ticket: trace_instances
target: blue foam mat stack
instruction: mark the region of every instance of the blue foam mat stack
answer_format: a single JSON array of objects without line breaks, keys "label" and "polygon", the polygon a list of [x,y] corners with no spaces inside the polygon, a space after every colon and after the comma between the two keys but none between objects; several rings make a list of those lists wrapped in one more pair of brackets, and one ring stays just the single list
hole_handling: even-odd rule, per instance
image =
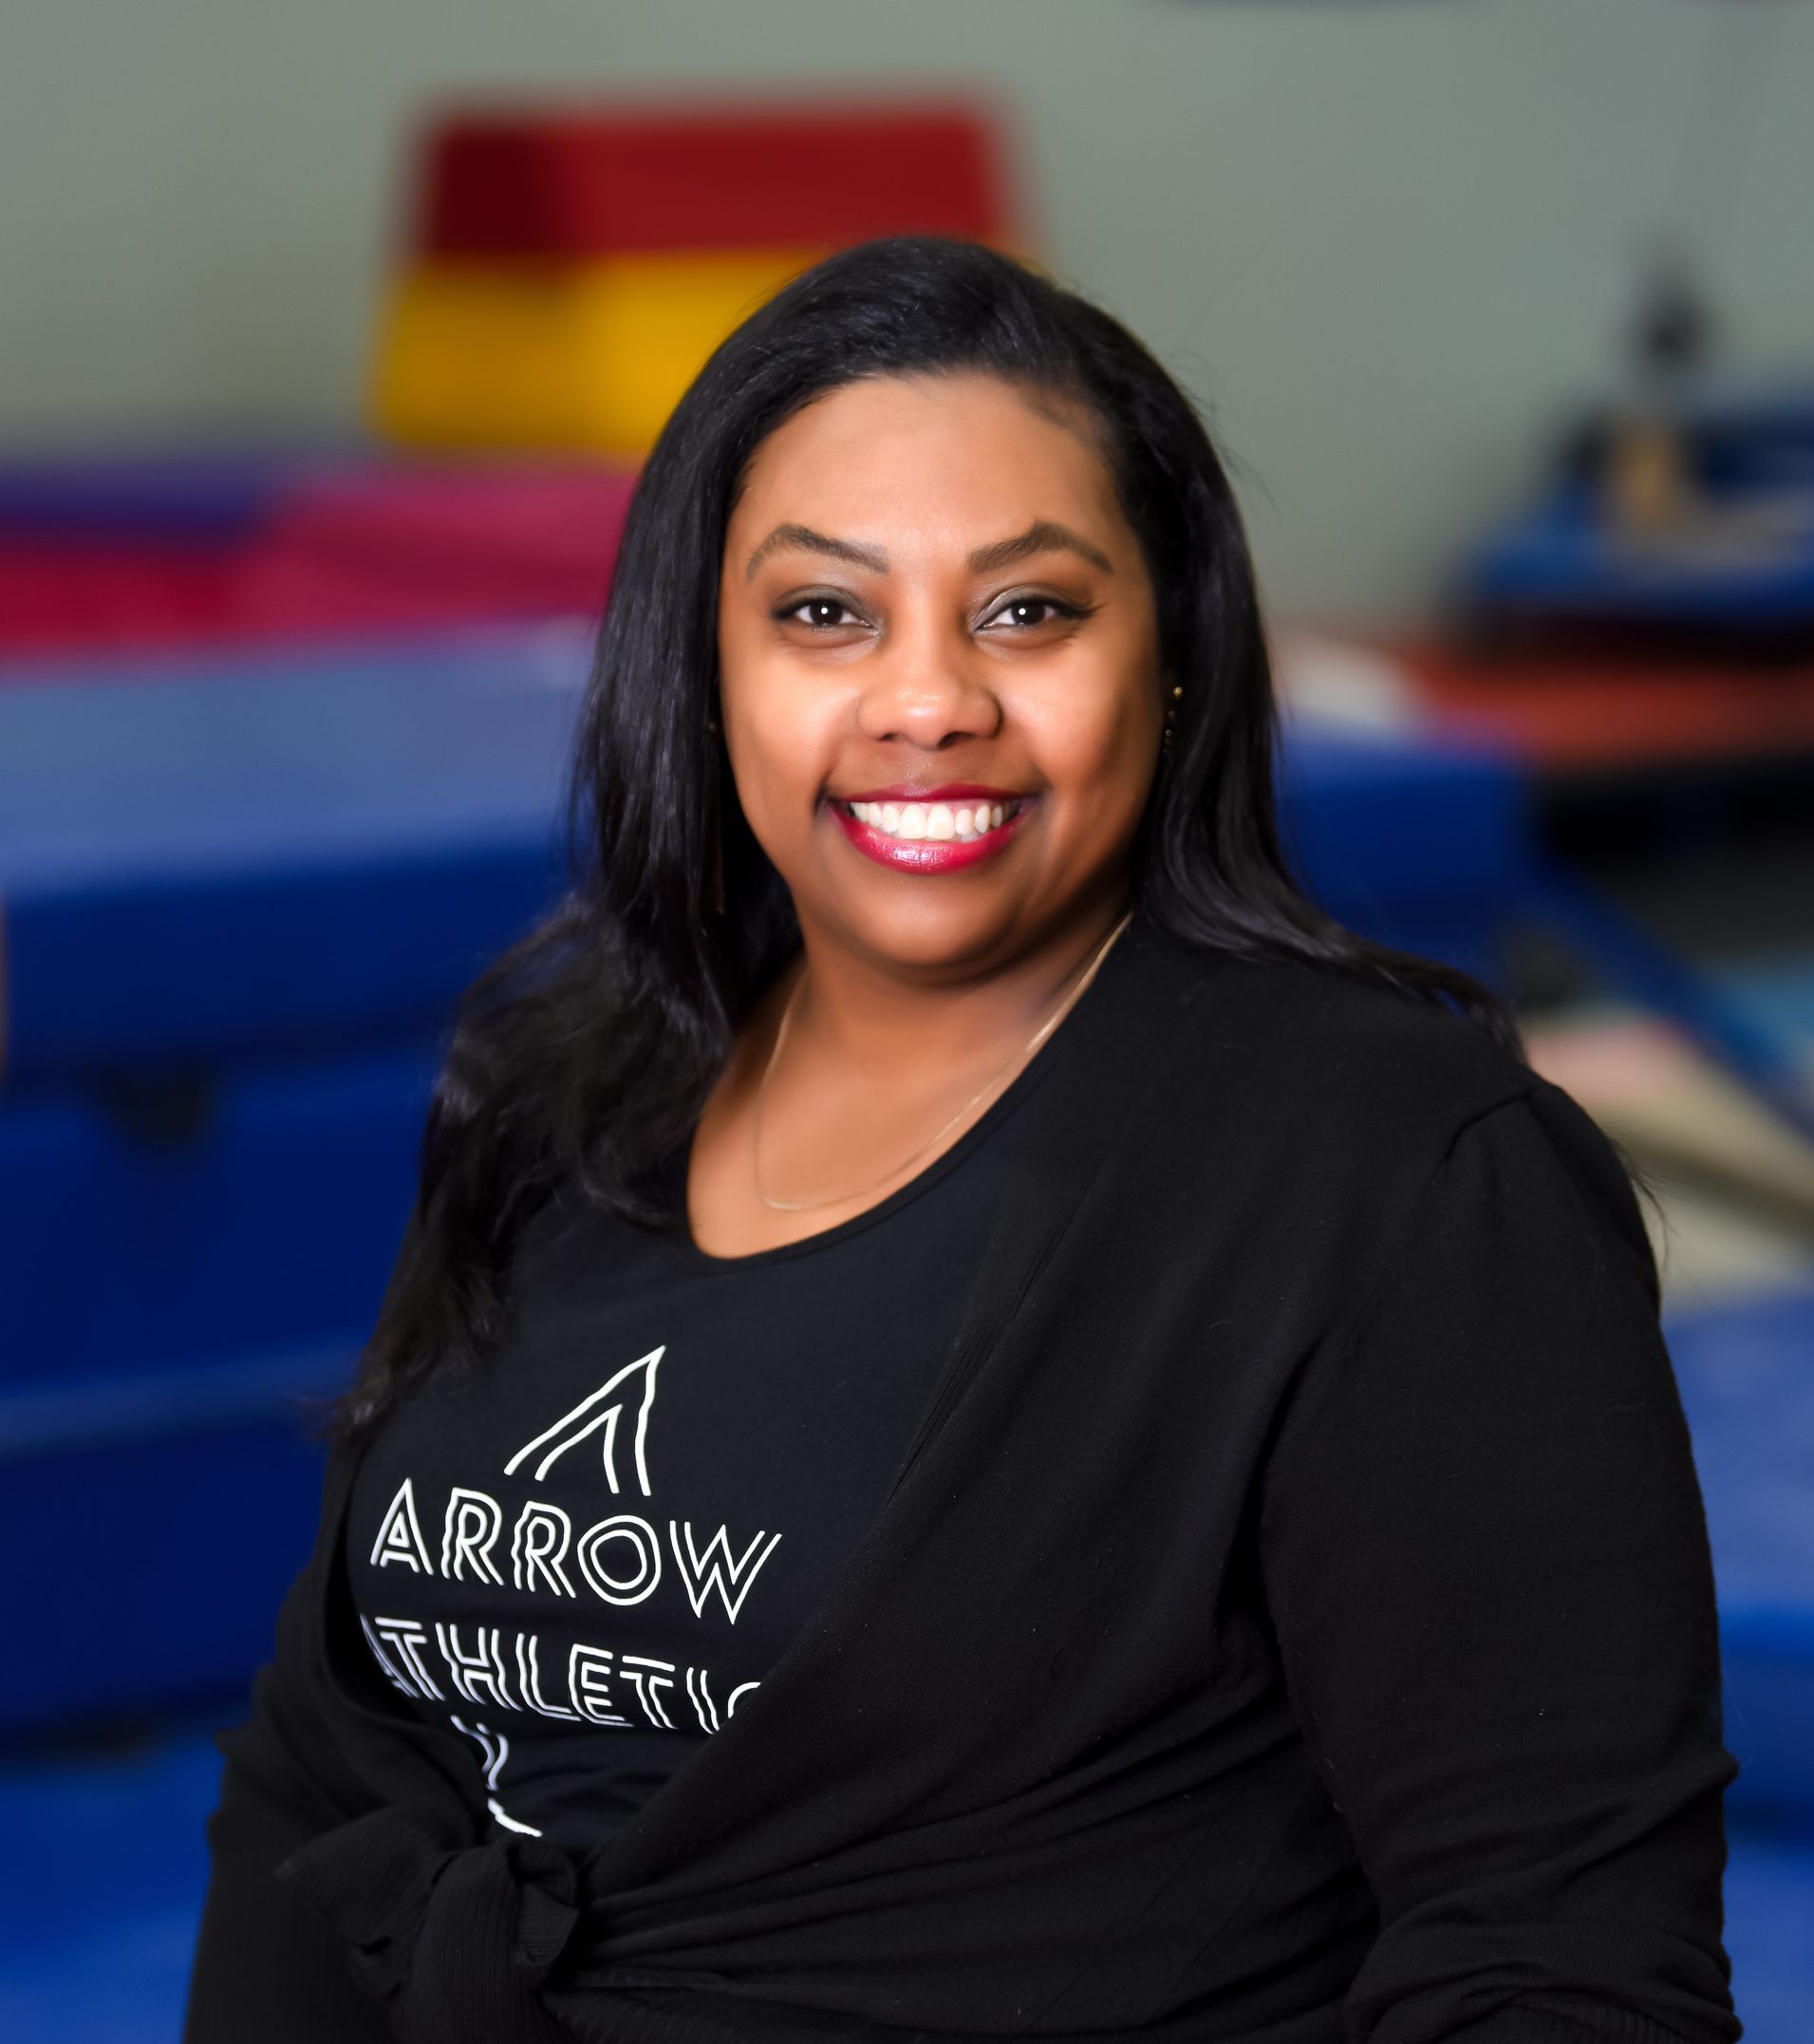
[{"label": "blue foam mat stack", "polygon": [[558,884],[558,788],[586,649],[573,633],[523,632],[362,655],[196,661],[187,669],[9,675],[0,690],[0,909],[6,931],[8,1061],[0,1110],[0,1528],[9,1553],[43,1557],[0,1578],[0,1626],[24,1647],[0,1663],[0,1735],[121,1718],[240,1686],[267,1648],[275,1600],[305,1553],[320,1477],[309,1410],[339,1388],[372,1320],[411,1199],[414,1159],[441,1036],[459,988],[533,918]]}]

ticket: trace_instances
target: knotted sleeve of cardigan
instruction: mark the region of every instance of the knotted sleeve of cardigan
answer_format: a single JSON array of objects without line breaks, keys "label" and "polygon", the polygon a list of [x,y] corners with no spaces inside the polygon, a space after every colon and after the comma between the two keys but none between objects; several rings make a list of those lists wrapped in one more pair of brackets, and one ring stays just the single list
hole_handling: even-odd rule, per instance
[{"label": "knotted sleeve of cardigan", "polygon": [[184,2044],[388,2044],[391,2033],[383,2008],[357,1985],[341,1938],[302,1898],[274,1880],[274,1869],[302,1846],[375,1807],[369,1791],[346,1763],[331,1694],[314,1676],[318,1555],[296,1578],[280,1610],[273,1658],[257,1675],[250,1717],[218,1739],[225,1760],[218,1804],[207,1826],[212,1872],[191,1978]]},{"label": "knotted sleeve of cardigan", "polygon": [[1380,1278],[1344,1330],[1307,1361],[1267,1466],[1261,1521],[1262,1569],[1294,1708],[1314,1764],[1351,1830],[1382,1922],[1346,2004],[1357,2044],[1728,2044],[1739,2035],[1722,1941],[1723,1789],[1739,1770],[1723,1744],[1715,1601],[1703,1509],[1676,1384],[1657,1320],[1655,1269],[1635,1196],[1613,1147],[1565,1093],[1542,1081],[1457,1132],[1440,1170],[1412,1198]]}]

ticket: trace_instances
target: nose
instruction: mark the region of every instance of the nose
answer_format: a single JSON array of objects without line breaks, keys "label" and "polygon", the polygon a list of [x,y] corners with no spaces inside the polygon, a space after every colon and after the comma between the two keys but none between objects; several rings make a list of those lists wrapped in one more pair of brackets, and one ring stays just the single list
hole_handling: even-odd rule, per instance
[{"label": "nose", "polygon": [[944,628],[930,620],[897,621],[867,666],[856,715],[862,736],[878,741],[906,743],[930,752],[946,749],[964,740],[992,737],[1000,728],[1002,709],[965,630]]}]

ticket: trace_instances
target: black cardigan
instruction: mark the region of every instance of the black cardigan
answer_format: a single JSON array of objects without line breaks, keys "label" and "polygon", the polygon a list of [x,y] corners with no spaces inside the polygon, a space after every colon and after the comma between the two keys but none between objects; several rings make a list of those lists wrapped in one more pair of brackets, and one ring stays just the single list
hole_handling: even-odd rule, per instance
[{"label": "black cardigan", "polygon": [[1727,2044],[1738,2035],[1721,1936],[1723,1744],[1713,1583],[1690,1442],[1656,1316],[1656,1274],[1635,1199],[1611,1147],[1575,1104],[1455,1018],[1331,970],[1229,959],[1167,939],[1138,916],[1064,1024],[1072,1091],[1000,1214],[959,1343],[878,1520],[824,1603],[736,1716],[587,1864],[491,1825],[467,1740],[409,1722],[357,1642],[335,1557],[354,1453],[330,1457],[318,1550],[287,1601],[250,1722],[230,1734],[188,2044],[313,2038],[721,2044],[739,2037],[1227,2039],[1245,2043]]}]

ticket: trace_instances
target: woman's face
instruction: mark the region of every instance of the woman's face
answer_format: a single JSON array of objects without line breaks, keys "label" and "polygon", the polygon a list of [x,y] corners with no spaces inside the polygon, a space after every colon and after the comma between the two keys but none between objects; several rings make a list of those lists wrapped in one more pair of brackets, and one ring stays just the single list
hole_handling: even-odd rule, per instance
[{"label": "woman's face", "polygon": [[1128,851],[1156,766],[1164,710],[1153,591],[1089,419],[986,374],[878,378],[844,385],[794,416],[758,447],[727,531],[720,591],[720,718],[739,797],[754,834],[790,888],[804,928],[890,966],[919,968],[1002,962],[1078,915],[1107,912],[1125,893]]}]

